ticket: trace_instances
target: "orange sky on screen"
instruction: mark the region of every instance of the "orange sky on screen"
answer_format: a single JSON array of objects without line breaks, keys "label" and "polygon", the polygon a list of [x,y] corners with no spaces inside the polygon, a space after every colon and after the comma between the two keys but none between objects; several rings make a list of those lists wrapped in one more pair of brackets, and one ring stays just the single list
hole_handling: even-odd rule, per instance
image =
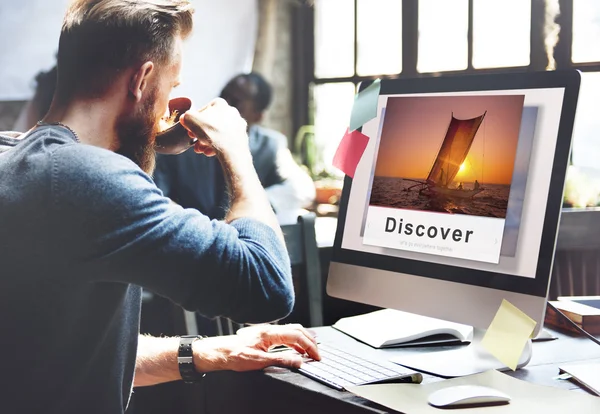
[{"label": "orange sky on screen", "polygon": [[443,141],[453,113],[455,118],[462,119],[473,118],[482,115],[487,109],[487,114],[476,135],[468,155],[464,163],[465,167],[456,177],[455,181],[472,182],[476,179],[483,183],[510,184],[512,177],[521,121],[524,95],[488,96],[438,97],[394,97],[388,99],[375,172],[376,176],[396,177],[422,179],[426,178]]}]

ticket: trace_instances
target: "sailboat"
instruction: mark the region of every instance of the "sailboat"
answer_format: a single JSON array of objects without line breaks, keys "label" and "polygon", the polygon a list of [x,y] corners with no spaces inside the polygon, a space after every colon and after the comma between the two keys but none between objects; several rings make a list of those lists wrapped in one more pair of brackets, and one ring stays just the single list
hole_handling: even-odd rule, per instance
[{"label": "sailboat", "polygon": [[418,186],[420,194],[432,197],[442,197],[471,198],[478,194],[484,190],[477,181],[472,189],[452,188],[449,187],[458,173],[462,164],[468,155],[477,132],[486,115],[487,111],[477,117],[463,120],[455,118],[453,114],[442,144],[425,181],[409,180],[419,183],[408,188],[407,191]]}]

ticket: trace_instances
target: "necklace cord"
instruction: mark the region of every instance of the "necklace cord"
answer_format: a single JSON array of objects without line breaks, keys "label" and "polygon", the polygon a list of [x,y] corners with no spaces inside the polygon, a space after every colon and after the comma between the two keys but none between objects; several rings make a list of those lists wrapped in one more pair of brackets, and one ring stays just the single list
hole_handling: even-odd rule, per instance
[{"label": "necklace cord", "polygon": [[76,139],[79,144],[81,142],[76,132],[68,126],[67,125],[57,121],[55,122],[44,122],[40,120],[35,124],[38,126],[59,126],[64,128],[68,130],[74,135]]}]

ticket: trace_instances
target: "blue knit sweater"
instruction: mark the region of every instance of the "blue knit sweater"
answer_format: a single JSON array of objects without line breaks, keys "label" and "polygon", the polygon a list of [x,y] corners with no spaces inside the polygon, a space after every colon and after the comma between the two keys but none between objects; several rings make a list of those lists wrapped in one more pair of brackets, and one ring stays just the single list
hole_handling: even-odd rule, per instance
[{"label": "blue knit sweater", "polygon": [[120,413],[125,409],[132,385],[139,327],[141,286],[167,297],[189,310],[196,310],[209,317],[224,315],[240,322],[264,322],[284,317],[292,310],[294,300],[289,260],[284,246],[269,227],[253,219],[241,219],[229,224],[210,220],[195,210],[182,208],[169,202],[146,174],[128,159],[110,151],[79,143],[71,132],[59,125],[36,128],[14,148],[0,156],[0,354],[2,358],[2,405],[23,412],[65,413],[69,412]]}]

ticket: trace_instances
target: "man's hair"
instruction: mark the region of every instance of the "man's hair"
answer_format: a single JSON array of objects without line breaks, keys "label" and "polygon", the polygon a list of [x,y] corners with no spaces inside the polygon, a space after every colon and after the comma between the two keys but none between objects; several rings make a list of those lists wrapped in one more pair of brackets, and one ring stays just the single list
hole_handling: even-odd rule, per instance
[{"label": "man's hair", "polygon": [[256,111],[262,112],[266,110],[270,104],[272,99],[272,87],[263,76],[256,72],[250,72],[252,73],[238,75],[231,79],[223,89],[221,97],[227,101],[229,101],[229,91],[233,88],[240,89],[245,95],[246,99],[250,99],[254,102]]},{"label": "man's hair", "polygon": [[147,61],[152,61],[159,65],[168,64],[172,53],[176,36],[187,37],[191,32],[193,25],[192,15],[194,10],[188,0],[73,0],[66,13],[61,32],[57,59],[58,63],[58,99],[68,99],[74,95],[89,97],[99,97],[105,92],[115,77],[124,70]]}]

